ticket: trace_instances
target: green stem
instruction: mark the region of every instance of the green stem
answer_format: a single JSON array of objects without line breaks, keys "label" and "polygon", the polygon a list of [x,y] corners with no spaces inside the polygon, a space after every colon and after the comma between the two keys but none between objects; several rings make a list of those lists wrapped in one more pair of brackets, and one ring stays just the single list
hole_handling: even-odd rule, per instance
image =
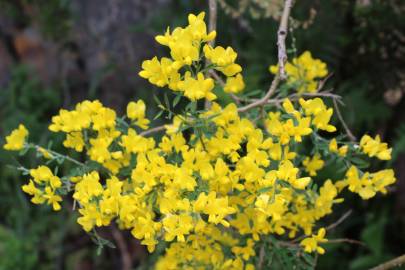
[{"label": "green stem", "polygon": [[44,148],[38,145],[33,144],[29,144],[28,146],[33,148],[37,151],[40,152],[40,149],[43,149],[48,152],[53,156],[59,158],[65,159],[77,165],[82,166],[83,166],[84,168],[85,164],[79,161],[68,156],[64,155],[52,150]]},{"label": "green stem", "polygon": [[21,167],[12,167],[18,170],[19,171],[25,172],[25,173],[29,174],[30,172],[30,170],[24,167],[20,166]]},{"label": "green stem", "polygon": [[115,120],[119,123],[117,124],[122,124],[123,125],[127,128],[131,127],[130,126],[125,120],[125,116],[124,118],[118,118]]}]

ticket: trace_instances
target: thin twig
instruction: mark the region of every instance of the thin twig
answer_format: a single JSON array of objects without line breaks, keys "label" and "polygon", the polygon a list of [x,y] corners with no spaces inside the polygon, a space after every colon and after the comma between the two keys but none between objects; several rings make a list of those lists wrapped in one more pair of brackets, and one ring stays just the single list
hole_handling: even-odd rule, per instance
[{"label": "thin twig", "polygon": [[344,128],[347,135],[352,142],[354,142],[356,141],[356,137],[353,134],[348,127],[348,126],[344,120],[344,119],[340,111],[337,103],[335,99],[333,99],[333,103],[338,117],[339,119],[342,124],[343,128]]},{"label": "thin twig", "polygon": [[57,157],[68,160],[69,161],[76,164],[77,165],[84,167],[85,165],[85,164],[81,162],[66,155],[64,155],[50,149],[47,149],[42,147],[38,145],[30,144],[29,146],[33,147],[37,152],[41,152],[41,150],[48,152],[51,156],[56,157]]},{"label": "thin twig", "polygon": [[216,70],[211,69],[208,71],[211,76],[216,80],[218,81],[218,82],[222,87],[225,86],[225,81],[214,71]]},{"label": "thin twig", "polygon": [[278,84],[280,80],[280,75],[278,74],[276,74],[268,91],[264,97],[243,107],[239,108],[238,109],[239,112],[245,112],[253,108],[261,106],[267,103],[270,97],[273,95],[277,88]]},{"label": "thin twig", "polygon": [[284,4],[283,14],[282,15],[280,24],[277,36],[278,55],[278,59],[279,71],[275,76],[268,91],[264,97],[252,103],[238,109],[239,112],[245,112],[253,108],[266,104],[269,99],[275,92],[280,81],[280,79],[286,79],[285,69],[284,71],[284,65],[287,60],[286,48],[285,41],[287,36],[288,22],[289,17],[292,6],[292,0],[286,0]]},{"label": "thin twig", "polygon": [[[333,243],[348,243],[360,245],[364,246],[366,245],[362,242],[354,239],[342,238],[338,238],[340,239],[328,239],[328,241],[324,243],[326,244],[329,243],[335,244]],[[301,238],[302,239],[306,238],[305,235],[304,237],[300,237],[291,242],[282,241],[278,241],[278,244],[280,244],[280,246],[291,247],[298,247],[300,244],[296,242],[297,240]]]},{"label": "thin twig", "polygon": [[288,31],[288,22],[290,13],[292,6],[293,5],[292,0],[286,0],[284,6],[284,8],[282,16],[281,21],[277,35],[278,39],[277,43],[278,49],[278,54],[279,74],[281,79],[283,80],[287,78],[285,71],[285,64],[287,60],[287,57],[285,41],[287,36]]},{"label": "thin twig", "polygon": [[344,105],[343,101],[342,103],[342,98],[340,95],[334,94],[332,93],[332,89],[331,89],[320,92],[312,93],[304,93],[298,94],[298,93],[290,95],[290,97],[296,97],[298,98],[303,96],[308,97],[325,97],[335,99],[339,104]]},{"label": "thin twig", "polygon": [[298,243],[294,243],[294,241],[289,242],[285,241],[277,241],[277,244],[281,245],[279,246],[292,247],[298,247],[299,245]]},{"label": "thin twig", "polygon": [[[341,217],[335,222],[326,227],[326,230],[331,230],[335,228],[339,225],[346,219],[348,218],[352,211],[353,210],[349,210]],[[301,236],[296,238],[289,243],[296,243],[303,239],[307,237],[306,235],[301,235]]]},{"label": "thin twig", "polygon": [[[287,98],[292,101],[297,100],[304,96],[309,97],[324,97],[334,99],[340,104],[345,104],[341,101],[342,97],[341,96],[324,91],[325,92],[315,93],[309,93],[293,94],[288,96],[284,98],[278,98],[280,99],[275,98],[273,99],[269,99],[266,104],[279,104],[281,103]],[[249,101],[256,101],[260,99],[258,99],[252,99]]]},{"label": "thin twig", "polygon": [[[209,33],[213,31],[216,31],[217,21],[217,0],[209,0],[209,26],[208,24]],[[215,44],[215,39],[214,39],[209,42],[209,44],[212,48]]]},{"label": "thin twig", "polygon": [[138,135],[143,136],[144,136],[152,134],[158,132],[165,130],[165,125],[161,125],[163,126],[158,126],[142,132]]},{"label": "thin twig", "polygon": [[341,238],[343,239],[328,239],[328,241],[324,243],[326,244],[329,243],[347,243],[359,245],[363,246],[367,246],[362,242],[357,240],[345,238]]},{"label": "thin twig", "polygon": [[263,269],[263,266],[265,254],[265,247],[264,242],[261,246],[259,256],[259,260],[257,265],[257,269]]},{"label": "thin twig", "polygon": [[350,210],[348,211],[341,217],[335,222],[326,227],[326,231],[331,230],[337,227],[338,226],[351,215],[352,211],[353,210]]},{"label": "thin twig", "polygon": [[328,74],[324,79],[319,82],[316,92],[320,92],[328,80],[334,75],[332,71],[331,73]]},{"label": "thin twig", "polygon": [[[208,30],[210,34],[212,31],[216,31],[217,19],[217,0],[209,0],[208,4],[209,6],[209,19]],[[207,109],[209,109],[211,106],[212,105],[210,101],[209,100],[205,100],[205,105],[203,106]],[[214,39],[208,42],[208,44],[212,47],[214,47],[215,43],[215,37]],[[210,62],[209,63],[208,58],[205,64],[207,66],[208,66]]]},{"label": "thin twig", "polygon": [[122,269],[125,270],[131,270],[132,268],[132,259],[126,243],[124,238],[119,230],[113,225],[111,228],[112,235],[116,243],[118,248],[120,251],[122,258]]},{"label": "thin twig", "polygon": [[313,265],[314,269],[315,269],[318,262],[319,254],[317,253],[316,252]]},{"label": "thin twig", "polygon": [[394,259],[379,265],[375,267],[370,269],[371,270],[386,270],[391,269],[395,267],[400,266],[404,264],[405,264],[405,254],[402,255]]}]

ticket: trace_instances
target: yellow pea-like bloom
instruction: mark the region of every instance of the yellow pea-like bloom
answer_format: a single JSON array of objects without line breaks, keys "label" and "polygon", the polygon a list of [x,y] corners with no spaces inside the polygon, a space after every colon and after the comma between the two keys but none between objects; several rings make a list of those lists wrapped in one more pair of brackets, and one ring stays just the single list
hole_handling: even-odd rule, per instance
[{"label": "yellow pea-like bloom", "polygon": [[53,174],[49,167],[43,165],[29,171],[32,178],[28,184],[22,186],[22,191],[34,197],[30,200],[35,204],[41,204],[46,203],[52,206],[55,211],[59,211],[61,208],[60,202],[62,201],[62,197],[57,194],[59,188],[61,187],[62,183],[60,178]]},{"label": "yellow pea-like bloom", "polygon": [[[317,91],[318,83],[318,79],[326,77],[328,73],[327,66],[325,63],[318,59],[314,59],[309,51],[306,51],[296,58],[293,58],[291,62],[287,62],[285,65],[285,71],[288,77],[288,83],[297,89],[297,93],[302,93],[306,92],[313,93]],[[269,71],[274,74],[278,73],[278,65],[273,65],[269,67]]]},{"label": "yellow pea-like bloom", "polygon": [[343,157],[346,156],[346,155],[348,151],[348,146],[346,145],[344,145],[339,148],[337,142],[335,138],[334,138],[330,141],[329,146],[329,151],[331,151],[333,153],[337,153],[338,155]]},{"label": "yellow pea-like bloom", "polygon": [[6,150],[14,151],[18,151],[24,148],[25,141],[29,133],[27,129],[26,129],[24,125],[20,124],[18,128],[12,131],[11,134],[6,137],[6,144],[2,147]]},{"label": "yellow pea-like bloom", "polygon": [[243,78],[241,74],[238,74],[234,77],[228,77],[226,83],[224,87],[224,91],[227,93],[238,93],[242,91],[245,87],[245,82],[244,84]]},{"label": "yellow pea-like bloom", "polygon": [[360,146],[361,150],[369,156],[372,157],[376,156],[378,159],[383,160],[390,160],[391,156],[392,148],[388,148],[388,144],[386,143],[382,143],[380,138],[378,134],[374,139],[368,135],[364,135],[361,139],[360,142]]},{"label": "yellow pea-like bloom", "polygon": [[216,95],[211,92],[214,87],[214,81],[210,78],[205,79],[202,73],[197,73],[197,79],[193,78],[189,72],[186,72],[184,80],[178,83],[178,88],[183,91],[185,96],[189,98],[190,100],[195,101],[200,99],[205,98],[210,101],[216,99]]},{"label": "yellow pea-like bloom", "polygon": [[182,242],[186,241],[184,235],[186,235],[190,233],[194,226],[193,223],[191,216],[190,216],[186,214],[181,214],[183,215],[170,215],[164,218],[163,221],[163,227],[166,232],[165,236],[165,240],[168,241],[172,241],[173,239],[177,237],[177,241]]},{"label": "yellow pea-like bloom", "polygon": [[307,252],[311,252],[316,251],[320,254],[324,254],[326,252],[325,251],[321,246],[320,248],[319,243],[324,243],[328,241],[325,237],[326,233],[326,232],[325,228],[320,228],[322,229],[319,229],[317,234],[310,237],[306,238],[300,242],[300,245],[303,246],[305,251]]},{"label": "yellow pea-like bloom", "polygon": [[82,133],[77,131],[76,132],[72,132],[67,134],[66,138],[63,143],[63,145],[67,148],[72,148],[76,150],[74,151],[81,152],[82,152],[85,145],[84,139]]},{"label": "yellow pea-like bloom", "polygon": [[325,162],[321,159],[321,157],[319,153],[316,153],[312,158],[308,157],[305,158],[303,162],[304,167],[305,165],[305,169],[310,175],[311,176],[316,176],[317,174],[316,172],[321,169],[323,168]]},{"label": "yellow pea-like bloom", "polygon": [[143,129],[147,129],[150,122],[150,120],[145,118],[145,112],[146,108],[145,104],[143,100],[139,100],[136,102],[132,102],[128,103],[127,108],[127,114],[128,118],[135,122],[135,124]]},{"label": "yellow pea-like bloom", "polygon": [[216,69],[220,71],[225,75],[229,77],[234,75],[242,71],[242,69],[239,64],[234,63],[238,54],[230,47],[224,48],[220,46],[213,48],[209,45],[205,45],[203,50],[206,57],[212,64],[216,65]]},{"label": "yellow pea-like bloom", "polygon": [[325,130],[325,131],[332,132],[336,131],[336,127],[335,127],[329,123],[331,118],[333,114],[333,109],[331,108],[327,108],[323,102],[320,98],[317,98],[308,100],[300,99],[299,101],[303,109],[305,110],[305,114],[309,116],[312,116],[312,122],[318,129]]},{"label": "yellow pea-like bloom", "polygon": [[180,79],[180,75],[177,70],[178,68],[173,61],[168,58],[163,58],[159,61],[157,57],[155,57],[150,60],[145,60],[142,64],[143,70],[139,72],[139,75],[144,78],[149,80],[150,83],[156,85],[160,87],[165,87],[163,86],[169,85],[170,89],[177,90],[177,84]]}]

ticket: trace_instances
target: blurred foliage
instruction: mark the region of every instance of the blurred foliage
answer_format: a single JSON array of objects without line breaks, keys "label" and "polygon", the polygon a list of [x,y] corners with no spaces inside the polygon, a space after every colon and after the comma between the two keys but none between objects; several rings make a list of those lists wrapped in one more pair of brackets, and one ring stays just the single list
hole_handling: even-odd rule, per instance
[{"label": "blurred foliage", "polygon": [[283,5],[283,0],[249,0],[233,1],[217,0],[220,6],[227,15],[236,18],[240,17],[246,13],[253,18],[257,19],[260,18],[267,18],[271,17],[277,19],[280,17],[281,13],[280,11]]},{"label": "blurred foliage", "polygon": [[17,26],[22,27],[35,23],[39,25],[40,29],[45,36],[57,40],[64,39],[69,32],[71,24],[72,15],[70,9],[70,0],[64,0],[49,1],[45,0],[0,0],[0,9],[6,14],[14,19]]},{"label": "blurred foliage", "polygon": [[[18,173],[5,164],[13,164],[18,167],[17,161],[12,159],[10,155],[1,148],[0,153],[0,202],[1,223],[0,228],[0,269],[34,269],[41,262],[43,269],[51,269],[51,263],[55,261],[60,244],[63,230],[51,230],[56,226],[62,226],[65,222],[58,217],[50,214],[50,209],[31,207],[29,200],[21,191],[20,186],[25,180],[18,178]],[[41,141],[46,124],[46,116],[55,111],[60,102],[59,93],[53,89],[43,89],[38,79],[33,78],[32,71],[25,66],[16,66],[12,68],[10,82],[6,88],[1,90],[0,103],[1,109],[0,113],[1,125],[0,129],[2,138],[21,121],[25,122],[32,130],[31,136]],[[32,165],[33,160],[25,160]],[[41,254],[45,247],[47,252]]]},{"label": "blurred foliage", "polygon": [[[394,147],[394,159],[405,153],[405,105],[402,97],[405,91],[405,21],[403,17],[405,4],[402,0],[343,0],[317,1],[303,0],[296,3],[293,10],[290,33],[288,38],[289,58],[306,50],[311,51],[314,56],[328,63],[329,71],[334,74],[326,84],[325,89],[334,88],[334,92],[342,95],[346,106],[341,109],[344,117],[355,134],[367,132],[371,134],[381,133]],[[63,254],[66,247],[63,241],[76,242],[72,237],[78,232],[74,217],[67,211],[55,214],[47,207],[33,207],[20,188],[23,181],[7,164],[18,165],[17,161],[0,149],[0,270],[17,269],[73,269],[78,261],[91,260],[95,268],[83,269],[111,269],[110,256],[96,256],[96,245],[87,242],[88,249],[79,250],[67,260]],[[319,269],[328,269],[332,265],[337,269],[365,269],[399,255],[405,251],[405,226],[402,217],[395,210],[395,193],[378,199],[371,203],[354,199],[350,202],[354,213],[331,233],[331,237],[357,239],[363,242],[365,246],[350,244],[326,244],[328,252],[318,258],[317,265]],[[272,80],[267,67],[277,62],[276,33],[278,25],[274,19],[279,15],[279,1],[253,0],[234,1],[220,0],[218,23],[219,39],[216,44],[231,44],[239,54],[239,61],[244,68],[247,91],[265,91]],[[0,90],[0,132],[2,138],[20,122],[24,123],[30,131],[30,135],[35,141],[44,142],[49,119],[62,105],[62,86],[57,84],[52,87],[44,87],[31,69],[23,65],[14,65],[7,86]],[[43,34],[57,42],[63,40],[69,33],[74,16],[70,10],[70,1],[64,0],[0,0],[0,9],[14,20],[16,25],[21,28],[34,23],[38,24]],[[130,31],[154,34],[165,32],[165,27],[169,22],[172,27],[185,20],[188,13],[207,9],[206,1],[169,0],[168,7],[146,18],[142,24],[133,25]],[[98,85],[103,79],[97,77],[97,81],[90,81],[91,96],[96,98]],[[275,258],[287,262],[285,269],[291,269],[288,264],[289,254],[278,254],[275,248]],[[133,96],[144,98],[150,95],[152,89],[138,90]],[[324,223],[331,224],[341,216],[337,215]],[[336,172],[334,165],[330,164],[327,171]],[[107,71],[99,76],[108,76]],[[33,160],[25,160],[28,165]]]}]

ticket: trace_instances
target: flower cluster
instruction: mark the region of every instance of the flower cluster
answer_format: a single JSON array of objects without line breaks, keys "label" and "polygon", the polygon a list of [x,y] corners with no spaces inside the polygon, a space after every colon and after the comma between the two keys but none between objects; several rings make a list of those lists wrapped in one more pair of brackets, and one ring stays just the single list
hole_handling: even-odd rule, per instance
[{"label": "flower cluster", "polygon": [[[326,63],[325,63],[318,59],[314,59],[309,51],[305,51],[303,54],[296,58],[293,58],[292,62],[287,62],[285,66],[285,71],[288,76],[288,82],[298,93],[302,93],[307,92],[312,93],[317,92],[318,86],[318,80],[323,78],[327,76],[328,72]],[[278,65],[273,65],[269,67],[269,71],[274,74],[277,74],[278,70]]]},{"label": "flower cluster", "polygon": [[[357,193],[365,200],[371,198],[375,196],[377,192],[387,193],[386,186],[393,184],[395,181],[394,173],[392,169],[386,170],[382,170],[375,173],[363,172],[359,171],[355,166],[351,166],[347,172],[346,177],[343,181],[340,181],[336,184],[341,188],[347,186],[350,191]],[[358,175],[361,174],[361,177]]]},{"label": "flower cluster", "polygon": [[237,53],[230,47],[224,48],[220,46],[214,48],[207,43],[216,37],[216,32],[214,31],[207,33],[207,28],[204,19],[204,11],[196,16],[192,14],[188,17],[189,24],[186,28],[177,27],[172,32],[168,29],[164,35],[160,35],[156,37],[156,41],[162,45],[167,46],[170,50],[171,59],[164,57],[159,60],[157,57],[147,60],[142,63],[142,70],[139,75],[158,87],[168,86],[170,90],[180,92],[190,100],[195,101],[200,99],[215,100],[216,96],[213,92],[214,84],[214,80],[204,75],[204,72],[208,69],[216,70],[222,73],[227,78],[224,91],[230,93],[237,93],[243,90],[245,86],[242,77],[240,73],[242,69],[240,65],[236,64]]},{"label": "flower cluster", "polygon": [[[80,214],[77,221],[87,233],[116,222],[120,229],[128,230],[152,253],[158,244],[165,243],[167,248],[155,265],[156,269],[255,269],[258,248],[271,237],[309,252],[325,253],[320,245],[326,242],[326,231],[319,220],[332,213],[334,204],[343,202],[342,191],[347,189],[368,200],[379,192],[386,193],[386,187],[395,182],[394,172],[390,169],[373,172],[364,171],[352,162],[353,157],[375,156],[384,160],[390,159],[391,149],[377,138],[363,137],[360,144],[347,142],[336,136],[336,127],[330,122],[334,112],[320,98],[292,100],[286,98],[279,107],[270,107],[263,115],[262,121],[257,123],[249,113],[241,114],[234,102],[224,106],[213,102],[208,110],[190,109],[174,116],[171,124],[166,125],[164,134],[159,138],[147,136],[141,129],[147,129],[150,121],[145,116],[146,106],[142,100],[128,103],[126,117],[117,117],[116,112],[97,101],[82,101],[72,110],[62,110],[53,118],[49,130],[65,134],[64,147],[81,153],[87,158],[82,162],[26,142],[27,131],[22,125],[8,137],[5,148],[11,150],[34,149],[46,157],[48,163],[69,161],[77,165],[74,170],[60,178],[44,165],[28,172],[33,178],[22,190],[32,196],[33,203],[47,203],[59,210],[62,195],[71,194]],[[207,60],[206,69],[219,71],[228,77],[224,91],[234,93],[242,89],[241,67],[235,63],[236,54],[231,48],[213,47],[202,44],[213,39],[216,32],[207,33],[203,14],[189,16],[189,25],[157,37],[158,42],[169,47],[172,58],[145,60],[140,75],[159,87],[167,86],[174,91],[179,91],[192,101],[200,99],[214,100],[216,95],[212,92],[214,81],[199,70],[201,50]],[[341,179],[319,179],[318,172],[329,164],[342,160],[349,168]],[[305,56],[292,62],[314,65]],[[325,67],[321,66],[312,71],[310,78],[318,76]],[[301,239],[296,245],[291,239]],[[181,69],[190,69],[181,74]]]},{"label": "flower cluster", "polygon": [[51,170],[46,166],[40,166],[36,169],[29,170],[29,174],[34,179],[30,179],[28,184],[22,186],[22,190],[26,193],[32,196],[31,202],[35,204],[41,204],[46,203],[52,206],[55,211],[61,210],[60,202],[62,201],[62,197],[57,193],[59,192],[58,188],[60,188],[62,184],[61,179],[53,174]]}]

